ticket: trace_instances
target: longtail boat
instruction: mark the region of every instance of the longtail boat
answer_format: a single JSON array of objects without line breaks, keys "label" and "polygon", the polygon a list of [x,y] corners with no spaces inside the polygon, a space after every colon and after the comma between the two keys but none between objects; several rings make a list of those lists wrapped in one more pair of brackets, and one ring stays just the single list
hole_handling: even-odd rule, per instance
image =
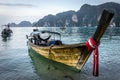
[{"label": "longtail boat", "polygon": [[5,38],[10,37],[13,32],[12,31],[10,28],[10,25],[9,24],[5,25],[1,25],[6,27],[2,30],[1,34],[2,38],[7,39]]},{"label": "longtail boat", "polygon": [[[61,40],[56,40],[55,38],[51,40],[49,40],[52,35],[59,35],[60,37],[60,34],[56,32],[44,31],[35,30],[29,35],[31,36],[27,36],[28,40],[28,49],[30,53],[39,54],[40,57],[41,55],[41,59],[47,60],[48,61],[52,61],[53,64],[54,62],[54,66],[58,65],[58,64],[67,69],[68,69],[72,70],[77,71],[79,72],[83,67],[91,54],[94,49],[95,49],[96,54],[95,52],[94,64],[95,62],[94,67],[94,73],[95,71],[94,75],[97,76],[98,74],[98,55],[97,51],[100,40],[105,31],[109,24],[114,14],[106,10],[103,10],[103,12],[101,16],[100,20],[98,24],[98,26],[94,34],[90,39],[90,40],[85,43],[73,44],[63,44]],[[49,34],[48,38],[44,38],[44,39],[39,36],[42,34],[45,33]],[[43,42],[45,43],[42,43]]]}]

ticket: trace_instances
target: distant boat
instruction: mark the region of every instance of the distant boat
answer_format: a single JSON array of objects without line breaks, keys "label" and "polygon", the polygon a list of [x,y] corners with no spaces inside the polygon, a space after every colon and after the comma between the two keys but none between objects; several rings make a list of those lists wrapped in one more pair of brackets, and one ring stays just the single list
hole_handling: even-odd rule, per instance
[{"label": "distant boat", "polygon": [[[57,66],[55,67],[60,66],[63,68],[72,70],[78,72],[82,69],[92,52],[93,50],[94,49],[90,50],[87,48],[89,48],[85,43],[73,44],[66,44],[62,43],[61,38],[61,37],[60,33],[48,31],[42,31],[36,30],[38,31],[34,31],[29,35],[31,36],[27,36],[28,40],[28,49],[31,54],[40,54],[38,55],[42,58],[39,58],[45,60],[43,61],[48,61],[52,63],[52,65]],[[101,38],[109,24],[113,16],[113,13],[111,13],[108,11],[104,10],[102,14],[101,18],[99,22],[98,28],[97,28],[95,33],[92,38],[96,43],[100,41]],[[40,35],[46,33],[50,35],[48,37],[43,39]],[[95,47],[90,41],[86,42],[89,43],[89,46],[94,47]],[[57,40],[55,36],[59,36],[60,38],[58,39]],[[52,39],[50,41],[50,38],[54,38]],[[98,68],[98,65],[96,62],[97,66]],[[99,74],[95,74],[96,76]],[[96,65],[95,68],[96,70]],[[96,73],[98,72],[97,70]],[[52,37],[53,36],[55,37]]]},{"label": "distant boat", "polygon": [[66,28],[67,27],[60,27],[60,28],[63,32]]},{"label": "distant boat", "polygon": [[6,38],[10,37],[13,32],[12,31],[10,28],[10,27],[9,23],[8,25],[2,25],[6,27],[2,30],[1,34],[2,38],[6,39]]}]

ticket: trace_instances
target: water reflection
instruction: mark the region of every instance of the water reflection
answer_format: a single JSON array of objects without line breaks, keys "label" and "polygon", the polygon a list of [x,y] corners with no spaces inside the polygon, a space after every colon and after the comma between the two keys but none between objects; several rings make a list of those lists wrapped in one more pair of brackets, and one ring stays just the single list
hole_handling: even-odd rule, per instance
[{"label": "water reflection", "polygon": [[11,39],[11,35],[10,37],[4,38],[2,38],[2,41],[5,42],[9,41]]},{"label": "water reflection", "polygon": [[8,40],[5,38],[3,38],[2,41],[5,42]]},{"label": "water reflection", "polygon": [[33,53],[29,53],[30,56],[33,62],[33,64],[36,70],[36,72],[40,77],[41,79],[46,80],[81,80],[80,75],[80,73],[72,72],[74,71],[67,70],[59,66],[57,66],[57,67],[53,65],[53,63],[48,60],[44,59],[43,58],[39,56],[39,54],[34,53],[34,51],[31,52]]}]

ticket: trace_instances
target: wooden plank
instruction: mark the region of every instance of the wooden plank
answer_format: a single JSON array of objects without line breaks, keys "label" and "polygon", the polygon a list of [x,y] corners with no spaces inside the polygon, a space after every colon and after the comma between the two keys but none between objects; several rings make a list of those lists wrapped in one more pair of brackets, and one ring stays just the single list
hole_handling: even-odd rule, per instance
[{"label": "wooden plank", "polygon": [[106,30],[114,14],[106,10],[104,10],[102,14],[101,18],[98,24],[98,29],[97,27],[95,34],[94,32],[93,39],[98,42],[99,42],[102,36]]}]

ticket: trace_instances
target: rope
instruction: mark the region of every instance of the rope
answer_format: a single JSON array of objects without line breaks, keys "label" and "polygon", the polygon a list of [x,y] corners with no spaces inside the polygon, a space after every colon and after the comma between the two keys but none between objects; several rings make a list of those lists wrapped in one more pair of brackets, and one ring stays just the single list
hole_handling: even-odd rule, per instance
[{"label": "rope", "polygon": [[94,50],[93,59],[93,74],[94,76],[98,76],[99,74],[99,57],[98,50],[99,42],[95,42],[95,40],[91,37],[86,43],[86,45],[88,49],[88,51],[90,51]]}]

